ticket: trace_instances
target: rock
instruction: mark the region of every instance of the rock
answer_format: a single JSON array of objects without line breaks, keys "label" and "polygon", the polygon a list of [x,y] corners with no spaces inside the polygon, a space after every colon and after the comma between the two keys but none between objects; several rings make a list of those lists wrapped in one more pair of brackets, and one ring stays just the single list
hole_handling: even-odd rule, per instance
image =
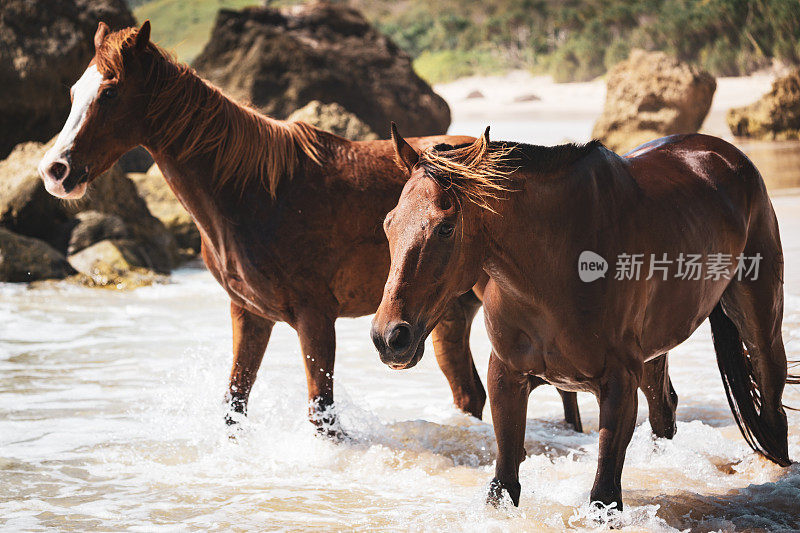
[{"label": "rock", "polygon": [[466,99],[481,99],[485,98],[484,94],[479,90],[472,90],[466,95]]},{"label": "rock", "polygon": [[67,89],[79,78],[94,54],[93,37],[100,19],[116,29],[134,25],[135,21],[124,0],[3,0],[0,4],[0,77],[3,95],[0,99],[0,158],[6,157],[17,143],[31,140],[46,141],[60,130],[69,112],[70,102]]},{"label": "rock", "polygon": [[0,162],[0,225],[18,233],[44,240],[50,240],[71,217],[62,208],[62,201],[47,192],[37,172],[37,166],[45,150],[41,144],[32,142],[18,145],[7,159]]},{"label": "rock", "polygon": [[154,269],[160,272],[168,272],[178,261],[177,247],[171,234],[149,211],[145,202],[139,197],[135,185],[116,165],[93,181],[85,197],[81,200],[65,202],[58,200],[47,193],[38,175],[36,168],[48,145],[36,143],[27,143],[16,148],[6,160],[0,163],[0,224],[18,233],[43,239],[61,252],[67,251],[71,231],[76,225],[74,219],[80,212],[93,211],[119,217],[127,228],[129,236],[145,250]]},{"label": "rock", "polygon": [[4,228],[0,228],[0,281],[9,282],[27,282],[44,279],[61,279],[75,272],[63,255],[46,243],[40,240],[16,234]]},{"label": "rock", "polygon": [[728,125],[735,136],[753,138],[763,140],[793,140],[800,139],[800,68],[785,76],[775,80],[769,93],[765,94],[757,101],[745,107],[730,109],[726,117]]},{"label": "rock", "polygon": [[70,233],[67,251],[70,256],[100,241],[108,239],[125,239],[129,237],[128,229],[122,219],[118,216],[90,210],[78,213],[75,218],[75,224]]},{"label": "rock", "polygon": [[146,203],[139,195],[134,182],[116,165],[103,175],[93,181],[85,198],[76,202],[65,204],[64,208],[74,216],[83,211],[91,210],[118,216],[124,223],[131,237],[145,252],[149,259],[148,267],[162,273],[168,273],[179,261],[176,244],[172,236],[163,223],[151,214]]},{"label": "rock", "polygon": [[321,129],[354,141],[375,140],[380,137],[374,132],[356,116],[336,103],[324,104],[315,100],[289,115],[288,120],[305,122]]},{"label": "rock", "polygon": [[541,99],[540,97],[534,94],[523,94],[525,95],[520,95],[513,98],[513,103],[520,103],[540,101]]},{"label": "rock", "polygon": [[131,174],[130,177],[136,185],[139,194],[145,201],[151,213],[162,222],[171,233],[179,248],[183,259],[187,259],[195,256],[200,253],[200,234],[191,216],[183,207],[173,194],[157,165],[153,165],[146,174]]},{"label": "rock", "polygon": [[716,87],[716,81],[710,74],[673,58],[662,52],[645,52],[641,50],[634,50],[628,59],[612,69],[607,78],[607,94],[604,109],[593,130],[593,136],[615,151],[623,152],[649,140],[672,134],[698,132],[709,110]]},{"label": "rock", "polygon": [[120,167],[124,172],[129,173],[133,172],[138,173],[144,173],[154,164],[154,160],[148,151],[143,146],[139,146],[127,152],[119,159],[118,163]]},{"label": "rock", "polygon": [[450,111],[446,103],[414,72],[410,57],[385,36],[373,28],[359,12],[345,5],[316,2],[287,8],[252,7],[237,11],[224,9],[219,11],[209,42],[193,64],[198,72],[236,99],[250,103],[263,113],[282,119],[314,100],[324,103],[338,103],[382,136],[388,136],[390,121],[394,120],[404,135],[419,136],[445,133],[450,123]]},{"label": "rock", "polygon": [[98,242],[68,257],[71,266],[89,279],[83,283],[101,287],[111,287],[121,289],[128,289],[150,284],[158,278],[149,269],[153,267],[147,254],[135,241],[123,239],[111,239]]}]

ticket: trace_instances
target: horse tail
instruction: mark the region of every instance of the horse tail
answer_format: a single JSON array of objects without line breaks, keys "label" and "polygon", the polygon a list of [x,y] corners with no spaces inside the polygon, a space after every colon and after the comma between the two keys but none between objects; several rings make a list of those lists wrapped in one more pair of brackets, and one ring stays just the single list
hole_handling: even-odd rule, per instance
[{"label": "horse tail", "polygon": [[781,446],[781,437],[760,414],[761,406],[761,393],[750,356],[743,348],[743,341],[735,324],[724,312],[720,303],[717,304],[709,317],[717,360],[728,402],[740,431],[750,447],[772,461],[782,466],[787,466],[791,463],[786,455],[785,445]]}]

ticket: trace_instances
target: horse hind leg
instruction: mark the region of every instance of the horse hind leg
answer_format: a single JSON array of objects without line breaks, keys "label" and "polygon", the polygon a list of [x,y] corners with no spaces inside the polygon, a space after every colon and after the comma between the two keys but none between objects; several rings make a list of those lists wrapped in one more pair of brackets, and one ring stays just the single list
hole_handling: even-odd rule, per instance
[{"label": "horse hind leg", "polygon": [[[767,260],[762,266],[761,276],[756,279],[744,280],[734,279],[726,289],[719,303],[709,317],[711,324],[717,358],[731,409],[743,435],[752,448],[781,466],[789,466],[786,416],[782,404],[782,394],[787,378],[787,361],[781,331],[783,311],[783,288],[781,268],[772,268],[780,258],[780,254],[764,255]],[[745,252],[746,256],[752,257],[754,253]],[[742,342],[748,350],[743,350]]]},{"label": "horse hind leg", "polygon": [[640,388],[644,394],[648,403],[650,424],[655,437],[672,439],[676,432],[676,412],[678,401],[678,397],[672,385],[668,372],[668,354],[664,353],[644,364]]},{"label": "horse hind leg", "polygon": [[437,324],[431,335],[437,361],[451,388],[454,404],[462,411],[480,419],[486,402],[486,393],[474,363],[469,344],[471,327],[474,317],[481,304],[480,300],[471,291],[450,302],[444,315]]},{"label": "horse hind leg", "polygon": [[557,389],[561,397],[563,405],[565,422],[573,428],[577,432],[582,433],[583,429],[577,399],[577,393],[563,390]]}]

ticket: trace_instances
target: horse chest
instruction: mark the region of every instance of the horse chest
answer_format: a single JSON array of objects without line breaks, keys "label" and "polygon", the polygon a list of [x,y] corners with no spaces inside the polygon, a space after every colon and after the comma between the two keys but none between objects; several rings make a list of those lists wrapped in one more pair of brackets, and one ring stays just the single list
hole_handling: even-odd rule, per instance
[{"label": "horse chest", "polygon": [[582,342],[584,332],[575,330],[558,318],[558,314],[548,313],[541,309],[514,305],[490,293],[485,303],[487,329],[496,355],[511,368],[520,373],[540,377],[567,390],[592,390],[591,382],[602,373],[604,364],[603,350],[591,351]]},{"label": "horse chest", "polygon": [[278,294],[277,285],[273,278],[248,267],[240,260],[234,260],[232,255],[215,253],[211,247],[204,241],[202,248],[202,257],[207,267],[217,281],[227,293],[232,302],[259,315],[276,320],[287,321],[284,299]]}]

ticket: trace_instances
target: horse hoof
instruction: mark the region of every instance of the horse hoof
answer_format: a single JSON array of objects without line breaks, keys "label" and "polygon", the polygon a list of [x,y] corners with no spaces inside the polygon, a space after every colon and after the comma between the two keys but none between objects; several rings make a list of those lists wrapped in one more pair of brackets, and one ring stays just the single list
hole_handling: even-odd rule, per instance
[{"label": "horse hoof", "polygon": [[606,503],[600,499],[593,498],[589,505],[593,508],[600,511],[615,511],[619,512],[623,510],[623,506],[621,502],[621,497],[616,498],[609,498],[608,501],[610,503]]},{"label": "horse hoof", "polygon": [[339,443],[350,440],[349,435],[341,428],[330,425],[326,425],[324,426],[316,426],[316,432],[317,436],[331,441],[335,443]]},{"label": "horse hoof", "polygon": [[490,483],[486,503],[495,508],[500,508],[507,504],[508,500],[515,506],[519,506],[521,487],[519,483],[509,484],[505,484],[496,478]]}]

